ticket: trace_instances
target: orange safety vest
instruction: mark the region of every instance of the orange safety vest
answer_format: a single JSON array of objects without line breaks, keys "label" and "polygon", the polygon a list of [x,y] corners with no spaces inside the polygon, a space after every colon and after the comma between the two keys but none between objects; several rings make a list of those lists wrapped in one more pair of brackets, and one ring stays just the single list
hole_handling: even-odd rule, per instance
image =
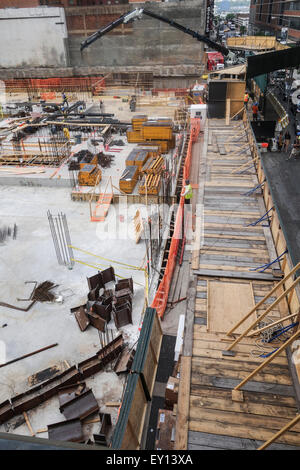
[{"label": "orange safety vest", "polygon": [[247,92],[244,96],[244,102],[248,102],[249,98],[249,96]]}]

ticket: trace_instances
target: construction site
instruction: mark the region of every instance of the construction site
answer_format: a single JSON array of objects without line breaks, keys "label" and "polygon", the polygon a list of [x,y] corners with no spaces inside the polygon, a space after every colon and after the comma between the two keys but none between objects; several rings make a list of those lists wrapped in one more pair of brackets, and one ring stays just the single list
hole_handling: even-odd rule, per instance
[{"label": "construction site", "polygon": [[[34,23],[59,17],[69,27],[69,62],[58,62],[59,52],[52,55],[54,63],[34,62],[12,64],[10,57],[0,62],[0,426],[0,450],[51,449],[198,451],[205,450],[300,450],[300,289],[299,188],[300,160],[270,150],[279,122],[283,130],[291,124],[287,112],[272,100],[256,78],[283,68],[299,73],[300,47],[278,47],[275,38],[264,43],[250,37],[236,38],[226,46],[213,42],[205,32],[209,10],[201,15],[200,32],[194,32],[194,12],[207,2],[188,0],[184,14],[179,4],[152,2],[130,5],[85,6],[66,8],[56,6],[21,8],[0,8],[2,21],[27,21],[31,9]],[[208,70],[206,48],[228,55],[247,50],[255,51],[244,65]],[[163,45],[153,42],[151,52],[141,43],[143,15],[147,15],[145,36],[161,20],[160,40],[170,35],[170,63],[161,59]],[[261,98],[265,105],[257,123],[250,106]],[[134,59],[126,49],[117,57],[120,35],[124,47],[137,43]],[[174,26],[184,48],[176,58]],[[102,47],[110,45],[111,54],[102,50],[101,65],[92,57]],[[85,10],[84,31],[74,21]],[[87,26],[93,15],[103,16],[100,24]],[[250,96],[247,106],[244,99],[247,90]]]}]

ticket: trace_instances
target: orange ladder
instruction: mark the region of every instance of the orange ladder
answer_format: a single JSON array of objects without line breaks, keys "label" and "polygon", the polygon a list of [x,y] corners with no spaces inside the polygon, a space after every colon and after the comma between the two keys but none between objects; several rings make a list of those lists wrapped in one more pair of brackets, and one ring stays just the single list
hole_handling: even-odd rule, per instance
[{"label": "orange ladder", "polygon": [[102,222],[104,221],[107,214],[113,197],[113,193],[99,193],[99,198],[96,204],[96,206],[91,216],[91,221],[96,222]]}]

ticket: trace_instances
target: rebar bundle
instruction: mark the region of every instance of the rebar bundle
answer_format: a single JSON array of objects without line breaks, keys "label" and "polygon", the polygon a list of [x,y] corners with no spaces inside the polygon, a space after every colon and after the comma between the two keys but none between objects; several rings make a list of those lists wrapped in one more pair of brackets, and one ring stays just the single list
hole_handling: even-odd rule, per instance
[{"label": "rebar bundle", "polygon": [[54,245],[57,257],[58,263],[61,265],[67,266],[71,270],[74,264],[74,259],[73,252],[71,246],[71,241],[67,222],[66,215],[60,212],[57,216],[53,216],[48,210],[47,214]]},{"label": "rebar bundle", "polygon": [[110,168],[112,162],[115,155],[105,154],[102,152],[101,152],[97,155],[98,159],[98,164],[103,168]]}]

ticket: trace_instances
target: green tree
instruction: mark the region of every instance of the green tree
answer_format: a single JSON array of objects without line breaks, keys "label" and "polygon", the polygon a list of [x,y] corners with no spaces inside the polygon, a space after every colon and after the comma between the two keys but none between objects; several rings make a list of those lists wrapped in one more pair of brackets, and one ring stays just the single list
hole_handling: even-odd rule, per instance
[{"label": "green tree", "polygon": [[242,36],[243,35],[246,33],[246,28],[243,24],[240,28],[240,32]]},{"label": "green tree", "polygon": [[226,19],[227,21],[231,21],[231,20],[235,19],[235,15],[231,13],[229,13],[228,15],[227,13]]}]

